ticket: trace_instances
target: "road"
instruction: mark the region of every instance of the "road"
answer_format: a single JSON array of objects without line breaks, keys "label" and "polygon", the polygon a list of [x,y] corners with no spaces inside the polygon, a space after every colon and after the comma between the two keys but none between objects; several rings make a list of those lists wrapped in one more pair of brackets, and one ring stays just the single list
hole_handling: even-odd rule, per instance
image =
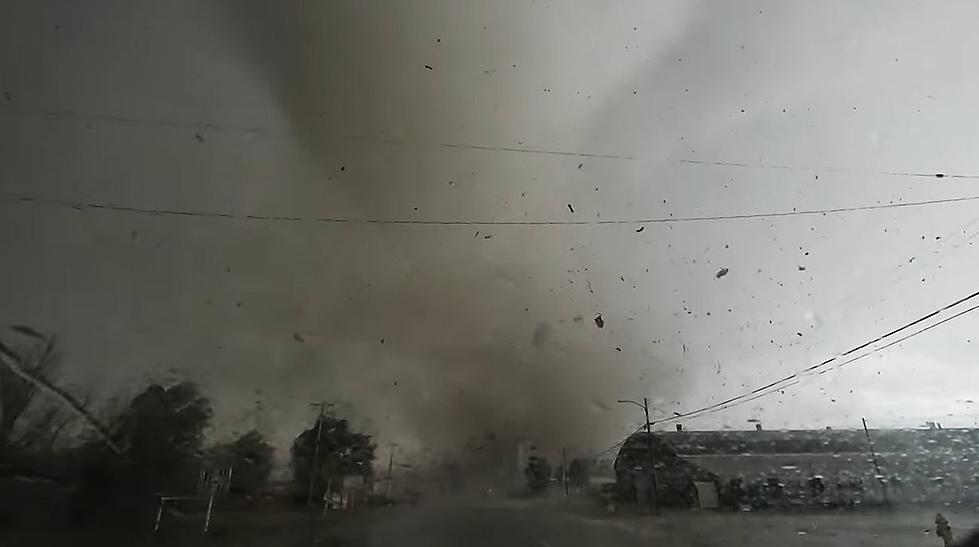
[{"label": "road", "polygon": [[47,527],[19,531],[0,529],[0,545],[74,546],[141,545],[164,547],[254,547],[272,545],[288,547],[437,547],[441,546],[494,547],[614,547],[664,545],[703,547],[759,546],[766,547],[837,547],[842,545],[868,547],[939,547],[943,544],[933,531],[935,510],[943,510],[959,539],[979,522],[979,508],[911,506],[889,510],[797,513],[752,512],[748,513],[682,511],[666,512],[663,516],[604,514],[592,503],[567,504],[559,500],[461,499],[430,502],[417,507],[404,506],[326,515],[254,509],[216,513],[211,536],[201,536],[199,515],[190,515],[184,521],[174,517],[158,535],[146,530],[78,530]]},{"label": "road", "polygon": [[373,512],[369,519],[341,529],[338,535],[332,534],[318,538],[316,545],[370,546],[429,547],[449,546],[486,547],[529,547],[602,546],[610,547],[648,545],[641,531],[599,519],[586,519],[550,504],[509,503],[476,503],[435,504],[418,507],[397,508]]},{"label": "road", "polygon": [[[835,547],[839,546],[938,547],[943,543],[932,532],[934,508],[916,507],[885,511],[819,512],[808,514],[676,512],[660,516],[609,516],[594,512],[574,510],[560,504],[546,503],[517,503],[502,500],[497,502],[440,504],[414,508],[398,508],[372,512],[368,518],[348,527],[339,535],[321,536],[302,544],[356,547],[379,546],[420,547],[457,546],[558,547],[679,545],[699,547],[762,546]],[[959,538],[979,521],[979,510],[963,508],[947,511]]]}]

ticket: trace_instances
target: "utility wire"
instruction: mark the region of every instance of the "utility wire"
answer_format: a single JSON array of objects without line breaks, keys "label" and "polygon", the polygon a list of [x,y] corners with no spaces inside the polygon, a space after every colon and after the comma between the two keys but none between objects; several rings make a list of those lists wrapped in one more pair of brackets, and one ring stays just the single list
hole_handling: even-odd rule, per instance
[{"label": "utility wire", "polygon": [[581,226],[658,224],[737,220],[786,217],[805,215],[826,215],[896,208],[917,207],[964,202],[979,201],[979,195],[918,201],[820,209],[813,209],[705,216],[596,220],[450,220],[381,219],[377,218],[331,217],[265,215],[202,210],[174,209],[161,209],[121,205],[106,202],[72,201],[5,192],[0,192],[0,200],[54,207],[150,215],[196,217],[249,221],[272,222],[395,225],[436,226]]},{"label": "utility wire", "polygon": [[[787,387],[786,382],[798,379],[803,376],[809,375],[843,357],[850,355],[929,319],[940,313],[979,296],[979,290],[952,303],[946,305],[930,313],[889,332],[855,347],[841,354],[755,389],[730,398],[726,400],[691,411],[666,418],[649,422],[653,424],[666,423],[685,418],[693,418],[709,414],[751,401]],[[979,308],[979,304],[926,327],[921,329],[899,339],[838,364],[833,368],[838,368],[899,343]]]},{"label": "utility wire", "polygon": [[[901,343],[915,336],[973,311],[979,309],[979,304],[976,305],[933,324],[921,329],[880,347],[876,348],[826,369],[821,370],[818,374],[823,374],[847,365],[890,347]],[[788,383],[772,387],[767,391],[754,395],[749,398],[733,402],[698,414],[692,417],[701,417],[717,413],[732,407],[747,403],[801,383],[801,379]],[[682,416],[670,418],[675,419],[693,414],[698,411],[693,411]],[[653,423],[662,423],[670,420],[660,420]]]},{"label": "utility wire", "polygon": [[800,171],[820,171],[845,174],[878,175],[901,177],[969,179],[974,180],[979,179],[979,175],[965,174],[952,174],[940,172],[929,173],[921,172],[908,172],[896,171],[855,169],[830,167],[820,168],[810,168],[776,164],[755,164],[743,162],[715,161],[686,159],[680,160],[680,164],[732,167],[777,170]]},{"label": "utility wire", "polygon": [[623,445],[627,440],[640,431],[645,430],[645,424],[639,426],[631,433],[627,436],[621,440],[600,451],[593,453],[589,456],[592,460],[600,457]]},{"label": "utility wire", "polygon": [[[732,407],[750,402],[801,383],[800,377],[810,375],[817,369],[835,361],[839,357],[835,357],[796,373],[761,387],[718,403],[685,413],[681,413],[672,417],[651,421],[650,425],[673,422],[680,419],[701,417],[717,413]],[[959,317],[979,309],[979,303],[931,325],[920,329],[884,345],[842,362],[829,369],[821,370],[820,374],[837,369],[907,340]],[[922,322],[959,304],[979,296],[979,290],[937,310],[848,351],[840,356],[853,353],[874,343]],[[641,426],[625,438],[592,456],[594,458],[601,456],[621,446],[636,433],[645,427]]]},{"label": "utility wire", "polygon": [[[182,121],[111,114],[93,114],[63,109],[50,109],[41,111],[31,112],[7,113],[0,111],[0,116],[40,117],[56,120],[82,120],[90,122],[129,125],[140,127],[160,127],[176,129],[187,129],[231,134],[260,135],[280,137],[287,137],[296,129],[279,129],[255,126],[237,126],[208,121]],[[411,145],[432,146],[441,148],[540,155],[548,155],[617,160],[635,160],[636,156],[625,154],[604,153],[524,147],[491,146],[460,143],[452,143],[413,141],[359,134],[345,134],[335,136],[336,140],[351,141],[397,146]],[[316,127],[303,127],[299,131],[315,131]]]}]

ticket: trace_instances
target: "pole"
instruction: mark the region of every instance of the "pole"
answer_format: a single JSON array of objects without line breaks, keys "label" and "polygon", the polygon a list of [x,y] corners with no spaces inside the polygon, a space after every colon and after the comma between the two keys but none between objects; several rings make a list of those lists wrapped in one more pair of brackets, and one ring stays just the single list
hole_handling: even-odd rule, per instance
[{"label": "pole", "polygon": [[645,418],[645,427],[647,435],[648,450],[648,454],[650,470],[650,477],[651,491],[654,509],[656,515],[660,515],[660,505],[658,497],[658,488],[655,467],[653,441],[648,411],[648,397],[643,397],[643,407]]},{"label": "pole", "polygon": [[881,482],[882,491],[885,503],[888,502],[886,483],[884,482],[878,462],[874,447],[865,418],[861,418],[866,438],[867,439],[870,452],[877,479]]},{"label": "pole", "polygon": [[322,402],[311,405],[320,407],[317,419],[317,428],[314,449],[313,461],[310,470],[310,474],[307,498],[307,506],[311,506],[315,481],[319,471],[318,467],[321,435],[322,431],[322,425],[324,414],[324,410],[327,403]]},{"label": "pole", "polygon": [[653,439],[651,431],[651,423],[649,419],[648,406],[648,398],[644,397],[642,404],[633,400],[618,400],[617,403],[627,403],[635,405],[643,409],[645,422],[646,439],[648,450],[648,458],[650,489],[650,502],[653,506],[656,514],[660,515],[660,505],[658,497],[658,489],[655,470]]},{"label": "pole", "polygon": [[158,532],[160,527],[163,513],[164,505],[164,497],[161,497],[155,521],[154,529],[154,533]]},{"label": "pole", "polygon": [[570,496],[569,486],[568,481],[568,470],[567,461],[566,448],[562,447],[562,481],[563,481],[566,500],[569,500]]},{"label": "pole", "polygon": [[393,482],[393,464],[395,449],[397,445],[396,443],[390,443],[390,453],[389,457],[387,488],[386,487],[387,494],[385,495],[389,498],[391,497]]},{"label": "pole", "polygon": [[217,486],[216,482],[212,481],[210,492],[209,500],[206,513],[203,529],[204,534],[207,534],[211,517],[214,499]]},{"label": "pole", "polygon": [[326,514],[330,507],[330,503],[332,502],[332,490],[333,478],[332,473],[328,478],[326,493],[323,505],[323,514]]}]

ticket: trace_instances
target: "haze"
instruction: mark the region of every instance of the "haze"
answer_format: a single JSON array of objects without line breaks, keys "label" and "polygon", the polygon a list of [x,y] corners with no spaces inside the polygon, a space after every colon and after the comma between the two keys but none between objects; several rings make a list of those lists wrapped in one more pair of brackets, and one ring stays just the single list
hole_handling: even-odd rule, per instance
[{"label": "haze", "polygon": [[[634,428],[642,416],[616,399],[650,397],[658,418],[719,402],[854,347],[976,290],[971,265],[979,218],[975,200],[822,214],[672,222],[677,219],[846,208],[979,196],[971,179],[906,174],[977,175],[974,98],[979,90],[969,54],[978,47],[973,4],[802,2],[617,2],[611,7],[585,2],[270,2],[26,1],[4,2],[0,17],[0,325],[26,324],[59,335],[66,358],[63,382],[100,400],[132,394],[150,380],[197,380],[215,403],[215,439],[256,426],[283,447],[314,417],[308,403],[328,399],[381,439],[413,448],[454,448],[486,432],[598,450]],[[749,427],[748,418],[776,427],[855,427],[863,416],[878,426],[916,426],[927,420],[971,426],[975,317],[965,316],[879,353],[776,394],[683,424],[690,428]]]}]

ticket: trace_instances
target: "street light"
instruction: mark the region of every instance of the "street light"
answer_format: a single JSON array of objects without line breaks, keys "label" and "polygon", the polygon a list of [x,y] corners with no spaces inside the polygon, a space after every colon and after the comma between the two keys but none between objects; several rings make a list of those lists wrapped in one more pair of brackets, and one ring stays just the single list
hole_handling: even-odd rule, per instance
[{"label": "street light", "polygon": [[651,425],[648,412],[648,398],[644,397],[642,403],[633,400],[625,399],[621,399],[616,402],[623,404],[633,404],[643,409],[647,443],[650,475],[651,491],[655,513],[660,515],[660,506],[658,498],[658,490],[655,470],[654,465],[653,444],[651,432]]},{"label": "street light", "polygon": [[650,432],[650,423],[648,411],[648,398],[644,397],[642,403],[632,400],[625,399],[621,399],[616,402],[623,404],[627,403],[635,405],[639,407],[644,410],[645,424],[645,428],[648,435]]}]

